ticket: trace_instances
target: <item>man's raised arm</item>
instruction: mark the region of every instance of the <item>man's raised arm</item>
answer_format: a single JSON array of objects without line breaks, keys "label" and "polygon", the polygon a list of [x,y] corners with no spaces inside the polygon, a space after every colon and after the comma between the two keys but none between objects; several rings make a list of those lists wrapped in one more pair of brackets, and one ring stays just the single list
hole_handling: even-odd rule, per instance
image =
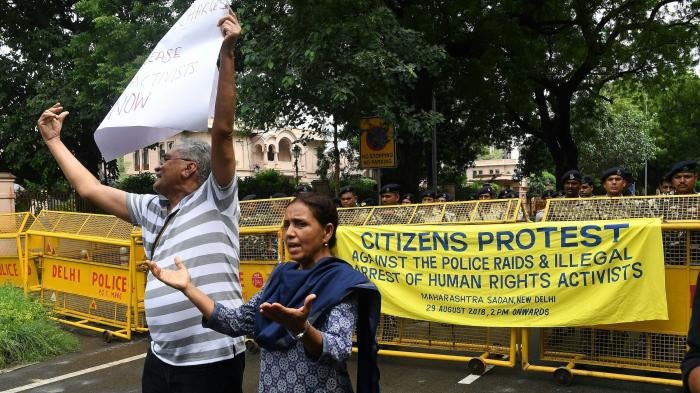
[{"label": "man's raised arm", "polygon": [[235,157],[233,143],[233,126],[235,115],[236,101],[235,61],[233,52],[237,41],[240,36],[241,29],[235,14],[233,12],[219,20],[219,26],[224,36],[220,52],[220,65],[214,117],[211,132],[212,172],[217,183],[221,186],[227,186],[231,184],[235,170]]},{"label": "man's raised arm", "polygon": [[37,123],[39,129],[51,153],[68,180],[78,193],[82,197],[109,213],[118,216],[126,221],[132,222],[127,208],[125,192],[102,184],[77,160],[60,139],[60,134],[64,120],[70,114],[64,110],[61,103],[57,103],[42,113]]}]

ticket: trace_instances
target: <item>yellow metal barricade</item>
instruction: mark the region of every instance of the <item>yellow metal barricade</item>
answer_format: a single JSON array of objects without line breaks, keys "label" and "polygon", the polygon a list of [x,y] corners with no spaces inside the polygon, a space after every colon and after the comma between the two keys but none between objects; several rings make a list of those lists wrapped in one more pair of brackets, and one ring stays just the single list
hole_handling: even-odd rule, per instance
[{"label": "yellow metal barricade", "polygon": [[241,212],[240,225],[240,282],[242,287],[244,301],[248,300],[263,287],[276,264],[286,260],[282,234],[282,225],[285,210],[292,198],[278,198],[274,199],[240,201]]},{"label": "yellow metal barricade", "polygon": [[38,274],[35,258],[28,258],[27,244],[26,239],[26,231],[35,219],[31,213],[25,212],[23,213],[14,213],[0,214],[0,285],[9,284],[23,289],[25,293],[33,289],[35,290],[38,285]]},{"label": "yellow metal barricade", "polygon": [[[567,327],[539,329],[539,359],[543,361],[565,362],[565,366],[555,367],[531,364],[529,334],[536,329],[523,329],[523,370],[553,372],[557,382],[569,385],[574,375],[579,375],[680,386],[680,365],[686,350],[686,336],[691,314],[692,298],[700,264],[700,196],[663,196],[656,197],[599,198],[583,199],[553,199],[549,201],[545,213],[545,221],[593,220],[647,217],[663,217],[662,231],[664,251],[665,277],[669,318],[665,321],[648,321],[622,324],[571,328]],[[576,369],[576,364],[581,364],[617,369],[612,371],[593,371]],[[670,377],[651,377],[640,375],[639,371],[668,373]]]},{"label": "yellow metal barricade", "polygon": [[114,336],[129,340],[133,331],[146,331],[143,309],[145,285],[144,253],[140,233],[130,224],[114,216],[50,211],[44,210],[36,218],[27,232],[28,244],[40,242],[40,284],[42,302],[51,305],[57,321],[70,325],[101,332],[108,341]]},{"label": "yellow metal barricade", "polygon": [[[379,353],[383,355],[403,357],[446,360],[466,362],[471,372],[475,374],[482,374],[487,364],[514,368],[516,356],[517,342],[519,334],[517,328],[497,328],[465,326],[410,319],[383,315],[377,333],[377,340],[382,346]],[[517,199],[493,200],[352,208],[338,209],[339,224],[356,226],[369,225],[404,224],[471,224],[504,223],[526,220],[527,216],[518,198]],[[474,356],[465,356],[464,353],[474,353]],[[460,354],[448,354],[455,351]]]}]

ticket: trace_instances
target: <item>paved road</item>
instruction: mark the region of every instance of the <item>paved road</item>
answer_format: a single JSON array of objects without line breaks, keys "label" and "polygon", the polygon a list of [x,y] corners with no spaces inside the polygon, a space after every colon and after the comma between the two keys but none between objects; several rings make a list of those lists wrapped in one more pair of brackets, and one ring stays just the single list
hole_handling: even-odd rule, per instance
[{"label": "paved road", "polygon": [[[0,392],[12,392],[57,393],[61,392],[82,393],[120,393],[140,391],[140,377],[148,341],[147,336],[137,336],[131,343],[121,342],[104,343],[99,335],[77,331],[82,345],[80,352],[64,355],[48,361],[10,370],[0,370]],[[678,393],[681,389],[657,385],[616,381],[576,376],[572,386],[565,387],[555,384],[550,374],[525,372],[519,369],[495,368],[469,385],[457,383],[468,375],[465,364],[452,362],[419,360],[389,357],[380,357],[380,367],[383,393],[444,393],[460,392],[493,393],[531,392],[580,393],[586,392],[615,393],[628,393],[665,392]],[[244,391],[257,392],[258,359],[257,355],[247,354]],[[349,365],[351,375],[355,375],[355,362],[351,361]],[[31,384],[42,385],[31,388]],[[51,378],[56,381],[46,383]]]}]

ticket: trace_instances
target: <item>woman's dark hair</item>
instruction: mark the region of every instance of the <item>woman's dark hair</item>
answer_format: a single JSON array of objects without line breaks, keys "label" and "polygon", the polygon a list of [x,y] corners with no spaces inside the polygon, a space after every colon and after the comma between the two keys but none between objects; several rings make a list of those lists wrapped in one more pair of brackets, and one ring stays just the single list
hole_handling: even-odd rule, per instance
[{"label": "woman's dark hair", "polygon": [[325,195],[314,193],[302,193],[294,198],[289,205],[299,202],[307,206],[316,220],[324,227],[329,223],[333,225],[333,232],[328,242],[329,247],[334,247],[336,240],[336,231],[338,227],[338,216],[336,206],[333,200]]}]

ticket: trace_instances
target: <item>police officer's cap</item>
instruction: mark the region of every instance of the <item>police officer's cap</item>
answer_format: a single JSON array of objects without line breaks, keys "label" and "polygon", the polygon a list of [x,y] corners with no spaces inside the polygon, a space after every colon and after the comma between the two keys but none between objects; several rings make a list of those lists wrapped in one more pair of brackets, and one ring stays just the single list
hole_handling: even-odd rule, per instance
[{"label": "police officer's cap", "polygon": [[401,201],[407,200],[411,202],[409,203],[415,203],[415,196],[409,192],[401,197]]},{"label": "police officer's cap", "polygon": [[398,184],[390,183],[392,184],[387,184],[382,187],[380,191],[380,194],[391,193],[400,193],[400,185]]},{"label": "police officer's cap", "polygon": [[620,167],[612,167],[605,170],[601,173],[601,182],[605,182],[605,180],[609,177],[614,175],[618,176],[625,177],[626,171],[624,168]]},{"label": "police officer's cap", "polygon": [[240,199],[242,200],[240,201],[245,201],[254,200],[258,197],[257,196],[256,194],[249,194]]},{"label": "police officer's cap", "polygon": [[374,199],[370,197],[369,197],[365,199],[360,203],[360,206],[372,206],[376,205],[376,203]]},{"label": "police officer's cap", "polygon": [[307,184],[300,184],[296,187],[295,191],[296,193],[307,192],[313,192],[313,190],[311,186]]},{"label": "police officer's cap", "polygon": [[591,176],[585,175],[581,178],[582,185],[583,184],[587,184],[592,186],[594,183],[593,184],[593,179]]},{"label": "police officer's cap", "polygon": [[669,178],[673,177],[676,173],[685,172],[691,172],[695,173],[696,171],[697,165],[696,161],[690,160],[684,160],[686,161],[681,161],[673,165],[669,172],[666,176]]},{"label": "police officer's cap", "polygon": [[549,198],[556,198],[558,193],[553,190],[545,190],[540,197],[544,199]]},{"label": "police officer's cap", "polygon": [[581,173],[577,170],[573,169],[575,170],[570,170],[564,173],[560,179],[562,183],[567,182],[565,181],[573,180],[581,182],[582,178],[582,177]]},{"label": "police officer's cap", "polygon": [[346,193],[351,193],[357,195],[355,188],[351,186],[345,186],[340,189],[338,195],[339,197]]},{"label": "police officer's cap", "polygon": [[632,172],[628,170],[624,169],[626,170],[623,170],[623,174],[622,176],[628,183],[632,183],[634,182],[634,178]]},{"label": "police officer's cap", "polygon": [[288,196],[284,193],[278,192],[279,193],[274,193],[269,197],[272,198],[284,198]]},{"label": "police officer's cap", "polygon": [[421,195],[422,198],[431,197],[436,197],[436,193],[432,190],[426,190],[422,192]]},{"label": "police officer's cap", "polygon": [[493,189],[489,186],[483,186],[485,187],[481,187],[477,192],[477,196],[483,195],[484,194],[488,194],[493,195]]},{"label": "police officer's cap", "polygon": [[448,194],[443,192],[441,193],[436,194],[436,199],[440,199],[441,198],[446,200],[444,201],[450,201],[450,198]]},{"label": "police officer's cap", "polygon": [[518,197],[516,193],[513,190],[509,189],[505,189],[501,191],[498,196],[499,199],[509,199],[516,198]]}]

